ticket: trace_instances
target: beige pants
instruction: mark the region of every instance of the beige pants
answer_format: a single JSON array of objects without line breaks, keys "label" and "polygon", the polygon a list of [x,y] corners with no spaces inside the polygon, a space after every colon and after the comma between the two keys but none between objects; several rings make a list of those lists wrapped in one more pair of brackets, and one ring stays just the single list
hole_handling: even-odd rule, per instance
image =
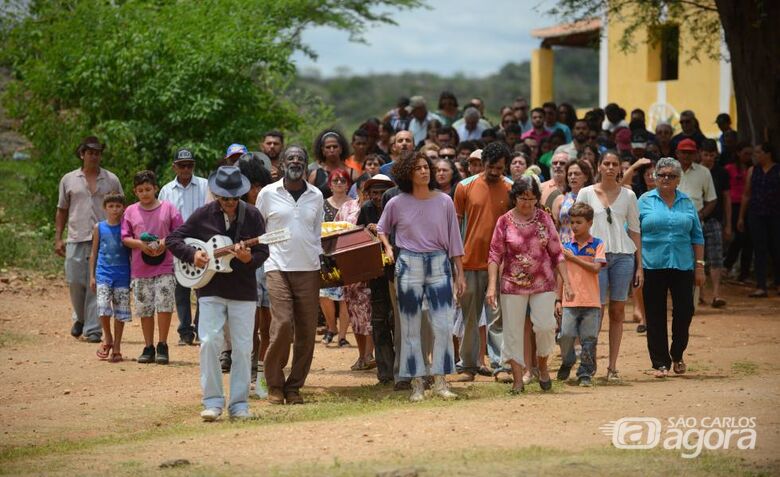
[{"label": "beige pants", "polygon": [[556,295],[553,291],[529,295],[514,295],[502,294],[500,298],[503,322],[503,341],[501,349],[501,361],[504,365],[511,360],[525,367],[524,357],[524,333],[525,319],[528,305],[531,309],[530,314],[533,326],[533,330],[536,334],[537,356],[546,357],[552,353],[555,346],[555,334],[556,322],[554,314],[555,299]]}]

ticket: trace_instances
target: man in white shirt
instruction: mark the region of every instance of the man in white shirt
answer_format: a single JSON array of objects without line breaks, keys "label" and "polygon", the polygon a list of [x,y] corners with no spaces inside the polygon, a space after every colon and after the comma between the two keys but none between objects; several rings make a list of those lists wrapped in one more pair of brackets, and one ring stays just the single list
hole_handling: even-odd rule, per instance
[{"label": "man in white shirt", "polygon": [[428,111],[425,100],[422,96],[414,96],[410,99],[411,115],[412,117],[410,121],[408,130],[413,134],[414,140],[414,145],[416,146],[426,139],[428,126],[431,120],[435,119],[442,122],[441,118],[437,115]]},{"label": "man in white shirt", "polygon": [[[196,210],[205,204],[208,187],[208,180],[194,175],[195,157],[189,149],[179,149],[174,156],[172,167],[177,177],[163,186],[160,191],[158,198],[172,203],[180,213],[185,222],[192,214]],[[175,299],[179,324],[177,331],[180,337],[178,344],[181,346],[186,345],[193,345],[196,336],[199,317],[199,311],[196,303],[196,310],[194,322],[192,318],[191,303],[191,289],[184,287],[177,282],[175,290]]]},{"label": "man in white shirt", "polygon": [[683,172],[678,189],[679,190],[689,196],[699,214],[699,218],[703,223],[703,217],[709,216],[717,205],[717,196],[710,170],[694,161],[698,155],[698,147],[693,139],[684,139],[677,145],[676,152],[676,156],[682,167]]},{"label": "man in white shirt", "polygon": [[[270,256],[264,264],[272,314],[269,345],[266,353],[264,365],[265,376],[268,387],[268,401],[273,404],[304,404],[299,391],[304,384],[311,365],[315,342],[319,305],[321,238],[321,227],[324,203],[322,193],[315,187],[307,182],[304,174],[308,158],[306,151],[300,146],[290,146],[283,152],[281,160],[282,179],[263,188],[257,199],[257,205],[269,231],[288,228],[291,235],[291,240],[269,245]],[[284,369],[288,362],[291,343],[294,347],[290,374],[285,380]]]},{"label": "man in white shirt", "polygon": [[456,128],[458,134],[461,142],[469,140],[479,140],[482,136],[482,132],[486,129],[480,122],[481,117],[479,111],[473,107],[468,107],[464,112],[463,118],[464,122]]}]

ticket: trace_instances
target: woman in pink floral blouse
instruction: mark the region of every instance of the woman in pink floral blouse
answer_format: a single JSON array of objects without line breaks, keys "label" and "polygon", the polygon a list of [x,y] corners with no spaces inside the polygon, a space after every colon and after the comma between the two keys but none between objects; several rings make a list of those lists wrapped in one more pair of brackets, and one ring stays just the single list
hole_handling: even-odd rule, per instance
[{"label": "woman in pink floral blouse", "polygon": [[510,203],[515,205],[510,211],[500,217],[496,225],[490,246],[488,265],[489,279],[486,300],[491,307],[497,307],[497,286],[499,270],[503,266],[501,281],[500,297],[503,320],[503,342],[501,352],[502,364],[509,363],[514,377],[513,393],[523,392],[524,352],[524,327],[527,308],[531,307],[531,319],[536,337],[541,389],[546,391],[552,388],[547,364],[548,358],[554,349],[556,321],[554,315],[556,296],[556,270],[561,277],[567,298],[573,299],[574,294],[570,286],[560,240],[552,218],[538,206],[541,195],[537,182],[525,176],[514,183],[510,192]]}]

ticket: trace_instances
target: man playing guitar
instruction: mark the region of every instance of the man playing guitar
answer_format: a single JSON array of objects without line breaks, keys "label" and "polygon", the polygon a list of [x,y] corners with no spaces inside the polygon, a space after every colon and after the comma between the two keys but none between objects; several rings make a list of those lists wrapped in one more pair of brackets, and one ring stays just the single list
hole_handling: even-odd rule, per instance
[{"label": "man playing guitar", "polygon": [[219,356],[224,341],[223,326],[227,320],[231,331],[232,363],[230,374],[230,398],[228,409],[230,417],[236,419],[251,418],[248,402],[252,340],[257,293],[255,271],[269,257],[268,245],[260,244],[248,247],[242,241],[265,234],[265,222],[254,205],[248,204],[238,199],[250,189],[249,180],[234,166],[222,166],[208,178],[209,189],[216,199],[195,211],[183,225],[166,238],[166,245],[174,256],[183,261],[202,268],[209,264],[209,255],[203,250],[196,250],[184,242],[186,238],[195,238],[205,242],[215,235],[229,236],[234,243],[232,253],[236,258],[230,262],[232,273],[216,273],[206,285],[199,289],[200,320],[197,331],[201,341],[200,354],[200,376],[204,409],[201,413],[203,421],[214,421],[221,415],[225,405]]}]

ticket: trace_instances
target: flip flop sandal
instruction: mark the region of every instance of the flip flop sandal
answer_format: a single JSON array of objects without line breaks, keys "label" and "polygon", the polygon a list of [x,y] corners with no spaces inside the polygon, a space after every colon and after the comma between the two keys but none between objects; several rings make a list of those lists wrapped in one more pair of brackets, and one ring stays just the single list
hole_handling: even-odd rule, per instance
[{"label": "flip flop sandal", "polygon": [[654,374],[654,377],[661,379],[666,378],[668,375],[668,369],[664,366],[662,366],[656,370]]},{"label": "flip flop sandal", "polygon": [[111,356],[109,362],[114,363],[118,363],[123,361],[123,358],[121,353],[111,353]]},{"label": "flip flop sandal", "polygon": [[105,360],[109,357],[109,353],[112,348],[111,344],[106,345],[102,343],[96,351],[96,356],[101,360]]}]

